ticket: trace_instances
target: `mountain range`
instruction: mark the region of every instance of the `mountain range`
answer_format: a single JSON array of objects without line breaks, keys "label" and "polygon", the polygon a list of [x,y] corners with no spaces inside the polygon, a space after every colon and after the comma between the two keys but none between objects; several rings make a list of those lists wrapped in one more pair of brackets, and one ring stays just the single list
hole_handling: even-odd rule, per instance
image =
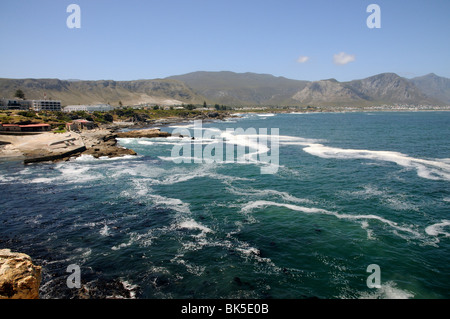
[{"label": "mountain range", "polygon": [[431,74],[411,79],[406,79],[394,73],[383,73],[363,79],[343,82],[332,79],[317,81],[301,81],[266,74],[223,72],[196,72],[174,76],[163,79],[124,81],[103,80],[97,81],[46,79],[0,79],[0,97],[12,98],[17,89],[21,89],[28,99],[42,99],[45,93],[47,98],[61,100],[63,105],[107,103],[118,105],[120,101],[124,105],[152,104],[175,105],[184,103],[203,104],[217,104],[235,106],[366,106],[404,104],[413,105],[450,105],[450,79]]}]

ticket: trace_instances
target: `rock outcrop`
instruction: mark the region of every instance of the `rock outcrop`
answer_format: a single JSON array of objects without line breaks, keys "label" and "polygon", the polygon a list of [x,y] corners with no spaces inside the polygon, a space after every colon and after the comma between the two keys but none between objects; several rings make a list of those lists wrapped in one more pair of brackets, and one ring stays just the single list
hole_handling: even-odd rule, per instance
[{"label": "rock outcrop", "polygon": [[163,137],[167,137],[171,136],[171,134],[166,132],[162,132],[158,129],[144,129],[142,130],[135,130],[126,132],[122,132],[116,133],[117,137],[122,138],[152,138]]},{"label": "rock outcrop", "polygon": [[41,267],[33,264],[30,256],[22,253],[11,252],[9,249],[0,249],[0,299],[39,299],[39,288],[41,280]]},{"label": "rock outcrop", "polygon": [[112,131],[103,129],[103,130],[84,131],[81,133],[86,149],[82,154],[86,155],[90,155],[96,158],[103,157],[119,157],[127,155],[137,155],[137,153],[133,150],[125,148],[119,146],[116,138],[117,134],[113,133]]}]

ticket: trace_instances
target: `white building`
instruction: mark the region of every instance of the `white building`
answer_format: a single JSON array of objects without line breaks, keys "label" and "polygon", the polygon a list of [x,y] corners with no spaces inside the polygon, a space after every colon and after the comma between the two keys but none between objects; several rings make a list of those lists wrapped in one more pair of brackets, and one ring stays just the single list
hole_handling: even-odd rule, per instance
[{"label": "white building", "polygon": [[99,104],[95,105],[71,105],[67,106],[62,110],[67,113],[81,111],[89,112],[91,113],[96,111],[101,112],[105,112],[110,111],[114,109],[111,105],[107,104]]},{"label": "white building", "polygon": [[51,100],[32,100],[31,102],[31,106],[34,111],[61,111],[61,101]]}]

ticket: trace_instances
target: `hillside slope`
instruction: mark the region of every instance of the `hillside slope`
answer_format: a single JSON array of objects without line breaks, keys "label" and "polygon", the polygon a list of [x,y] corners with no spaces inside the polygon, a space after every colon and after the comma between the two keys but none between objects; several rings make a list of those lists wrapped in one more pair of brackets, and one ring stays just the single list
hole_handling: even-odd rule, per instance
[{"label": "hillside slope", "polygon": [[443,77],[438,76],[433,73],[420,77],[417,77],[409,80],[414,84],[424,93],[429,96],[438,99],[442,101],[448,105],[450,105],[450,79]]},{"label": "hillside slope", "polygon": [[115,81],[110,80],[98,81],[67,81],[55,79],[0,79],[0,97],[12,97],[17,89],[23,89],[27,99],[42,99],[45,93],[49,99],[61,100],[63,105],[82,104],[109,103],[117,106],[120,101],[125,105],[133,105],[145,103],[154,103],[171,105],[185,103],[202,103],[204,99],[181,82],[173,80],[159,80]]}]

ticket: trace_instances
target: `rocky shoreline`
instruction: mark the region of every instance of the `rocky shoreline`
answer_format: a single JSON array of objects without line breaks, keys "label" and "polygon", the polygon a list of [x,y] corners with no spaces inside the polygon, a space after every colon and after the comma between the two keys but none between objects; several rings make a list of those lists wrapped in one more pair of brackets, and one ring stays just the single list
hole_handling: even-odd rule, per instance
[{"label": "rocky shoreline", "polygon": [[95,158],[107,157],[109,158],[120,157],[128,155],[138,155],[134,150],[122,147],[118,143],[117,138],[145,138],[168,137],[172,135],[166,132],[162,132],[158,129],[148,129],[124,132],[119,132],[117,133],[110,129],[97,129],[93,130],[80,132],[79,137],[84,145],[78,148],[69,150],[65,152],[54,154],[50,152],[46,155],[42,155],[42,150],[38,154],[29,153],[25,154],[24,164],[51,161],[67,161],[74,157],[78,157],[82,155],[89,155]]},{"label": "rocky shoreline", "polygon": [[106,157],[119,157],[129,155],[138,155],[134,150],[125,148],[118,145],[118,141],[117,138],[145,138],[168,137],[172,135],[166,132],[162,132],[158,129],[149,129],[121,132],[114,132],[114,130],[102,129],[101,130],[85,131],[81,135],[87,149],[79,155],[90,155],[95,158]]},{"label": "rocky shoreline", "polygon": [[[149,126],[161,126],[179,123],[184,123],[195,120],[209,121],[216,120],[222,120],[234,116],[228,113],[210,112],[192,118],[176,117],[171,117],[159,119],[134,122],[124,122],[102,125],[98,128],[93,130],[84,130],[80,132],[53,133],[49,132],[31,136],[21,135],[23,136],[0,135],[0,159],[21,159],[26,164],[45,162],[50,162],[67,161],[74,157],[78,157],[82,155],[89,155],[95,158],[106,157],[112,158],[138,154],[133,150],[122,147],[118,144],[117,138],[145,138],[168,137],[172,135],[166,132],[162,132],[159,128],[152,128],[148,129]],[[120,131],[124,129],[130,129],[127,131]]]}]

